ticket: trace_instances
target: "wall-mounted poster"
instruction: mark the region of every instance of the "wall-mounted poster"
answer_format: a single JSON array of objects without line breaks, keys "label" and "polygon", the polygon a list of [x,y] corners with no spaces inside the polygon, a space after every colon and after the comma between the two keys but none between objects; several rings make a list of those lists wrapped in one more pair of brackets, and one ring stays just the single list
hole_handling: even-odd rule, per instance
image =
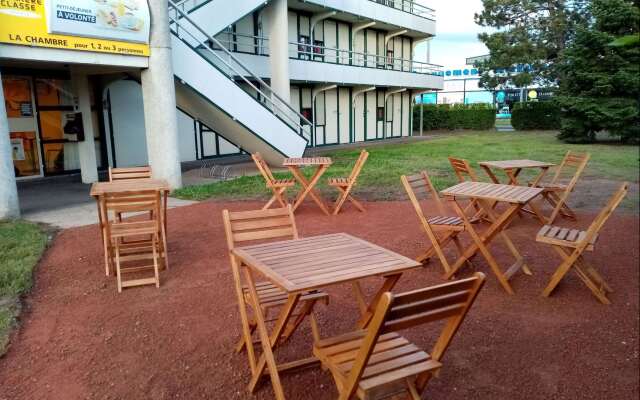
[{"label": "wall-mounted poster", "polygon": [[14,0],[6,1],[0,0],[0,42],[19,45],[31,46],[143,56],[149,56],[149,44],[150,15],[146,0]]},{"label": "wall-mounted poster", "polygon": [[23,139],[21,138],[11,138],[11,143],[13,159],[15,161],[21,161],[25,160],[25,155]]},{"label": "wall-mounted poster", "polygon": [[149,11],[145,0],[48,0],[46,4],[48,33],[98,38],[139,43],[148,43],[150,22]]}]

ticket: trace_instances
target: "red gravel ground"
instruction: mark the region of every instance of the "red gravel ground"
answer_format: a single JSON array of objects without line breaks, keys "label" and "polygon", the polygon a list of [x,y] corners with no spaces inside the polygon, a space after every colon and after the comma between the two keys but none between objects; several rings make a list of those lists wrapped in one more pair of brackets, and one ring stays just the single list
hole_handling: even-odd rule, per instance
[{"label": "red gravel ground", "polygon": [[[246,391],[249,373],[245,355],[231,352],[241,330],[221,222],[221,209],[253,209],[262,204],[207,202],[169,211],[169,241],[171,269],[162,273],[162,287],[131,288],[118,295],[114,278],[105,278],[98,229],[92,226],[60,232],[38,267],[34,290],[27,299],[22,323],[6,356],[0,360],[0,399],[196,399],[273,399],[273,393],[266,382],[253,397]],[[639,249],[638,216],[617,213],[603,229],[596,251],[588,256],[613,286],[612,306],[600,305],[573,273],[564,280],[550,299],[539,295],[560,260],[549,247],[536,244],[533,239],[539,226],[532,218],[515,219],[511,233],[535,274],[531,278],[518,273],[513,280],[516,296],[506,295],[480,256],[475,259],[477,269],[487,272],[488,282],[445,357],[442,373],[427,388],[425,399],[634,399],[638,397]],[[417,255],[426,243],[408,202],[367,203],[368,213],[358,213],[349,207],[338,217],[327,217],[311,204],[300,209],[297,220],[302,236],[345,231],[409,256]],[[318,307],[322,336],[348,331],[353,325],[357,309],[349,286],[330,288],[331,305]],[[282,376],[287,399],[334,399],[337,395],[331,375],[317,368]],[[408,290],[442,282],[438,262],[428,267],[405,274],[396,289]],[[307,355],[310,348],[310,330],[307,324],[290,342],[281,357]],[[427,339],[433,328],[407,332],[407,336],[430,348]],[[500,243],[493,251],[505,267],[511,260]],[[587,226],[593,215],[581,214],[578,226]],[[379,278],[368,281],[369,292],[378,287]]]}]

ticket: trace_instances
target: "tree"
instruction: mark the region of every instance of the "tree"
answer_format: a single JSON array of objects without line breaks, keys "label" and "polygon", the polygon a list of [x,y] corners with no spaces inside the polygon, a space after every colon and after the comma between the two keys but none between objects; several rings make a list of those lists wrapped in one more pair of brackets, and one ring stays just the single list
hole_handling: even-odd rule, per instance
[{"label": "tree", "polygon": [[[521,87],[533,84],[544,86],[555,86],[560,78],[555,66],[563,51],[572,40],[576,27],[588,19],[587,8],[588,0],[483,0],[484,11],[475,15],[476,23],[484,27],[496,28],[497,32],[480,34],[479,39],[486,45],[490,52],[489,58],[477,66],[483,71],[480,85],[488,89],[499,87]],[[528,66],[520,70],[502,73],[500,71],[521,64]]]},{"label": "tree", "polygon": [[589,142],[594,141],[598,132],[605,131],[611,135],[619,137],[623,142],[638,141],[640,134],[639,102],[640,96],[640,49],[637,42],[625,45],[617,45],[616,39],[622,37],[637,37],[640,23],[640,11],[637,5],[627,0],[593,0],[590,6],[590,14],[594,16],[590,23],[577,29],[574,41],[564,52],[558,67],[563,77],[557,99],[562,107],[562,128],[559,137],[564,140],[572,142]]}]

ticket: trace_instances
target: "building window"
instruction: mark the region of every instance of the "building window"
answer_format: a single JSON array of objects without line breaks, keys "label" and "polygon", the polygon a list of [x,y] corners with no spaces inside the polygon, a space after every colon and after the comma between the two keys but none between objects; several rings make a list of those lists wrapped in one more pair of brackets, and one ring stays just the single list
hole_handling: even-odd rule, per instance
[{"label": "building window", "polygon": [[383,122],[384,120],[385,111],[384,107],[377,107],[377,111],[376,118],[378,122]]},{"label": "building window", "polygon": [[[308,121],[311,121],[312,119],[312,110],[309,106],[308,108],[302,108],[301,111],[302,116]],[[301,125],[302,124],[305,122],[301,121]]]},{"label": "building window", "polygon": [[298,44],[298,53],[299,51],[298,58],[301,59],[306,60],[310,60],[311,58],[311,51],[310,40],[309,36],[303,35],[299,35]]},{"label": "building window", "polygon": [[314,40],[314,44],[313,51],[314,60],[324,61],[324,55],[325,51],[324,46],[324,41],[318,40]]},{"label": "building window", "polygon": [[387,49],[387,59],[386,64],[387,62],[387,67],[393,69],[394,65],[394,53],[393,49]]}]

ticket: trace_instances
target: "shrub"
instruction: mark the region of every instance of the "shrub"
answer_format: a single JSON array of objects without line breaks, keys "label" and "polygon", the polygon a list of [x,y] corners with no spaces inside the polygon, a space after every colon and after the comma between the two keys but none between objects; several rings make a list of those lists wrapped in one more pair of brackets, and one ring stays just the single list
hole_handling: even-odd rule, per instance
[{"label": "shrub", "polygon": [[559,105],[554,101],[546,101],[544,102],[528,102],[516,103],[513,108],[511,115],[511,125],[517,130],[559,130],[561,126],[560,116],[561,112]]},{"label": "shrub", "polygon": [[420,108],[422,108],[423,116],[423,126],[424,130],[463,129],[484,130],[493,128],[495,124],[495,117],[496,111],[491,105],[485,104],[457,104],[453,105],[443,104],[436,105],[432,104],[423,104],[421,105],[416,105],[413,110],[413,123],[414,129],[418,129],[420,125]]}]

